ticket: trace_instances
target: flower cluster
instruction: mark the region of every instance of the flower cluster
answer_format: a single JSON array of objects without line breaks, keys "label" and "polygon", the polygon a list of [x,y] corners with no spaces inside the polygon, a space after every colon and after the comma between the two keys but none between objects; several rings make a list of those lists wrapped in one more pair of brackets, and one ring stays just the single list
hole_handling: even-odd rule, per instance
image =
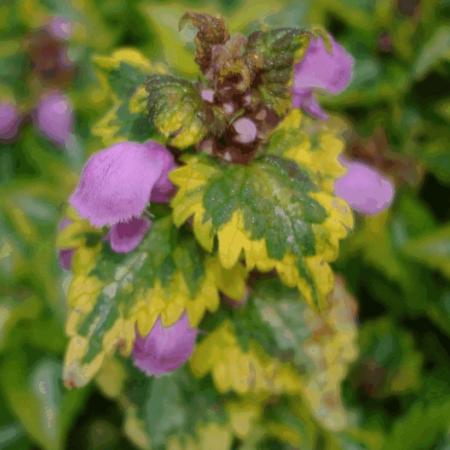
[{"label": "flower cluster", "polygon": [[[98,255],[98,245],[106,259],[110,251],[123,255],[123,266],[105,280],[109,264],[102,264],[103,272],[82,270],[87,284],[92,283],[93,302],[112,296],[134,296],[117,316],[117,324],[108,331],[99,347],[127,346],[131,341],[134,364],[148,375],[158,376],[175,370],[189,360],[197,338],[197,326],[206,308],[197,304],[197,298],[208,298],[209,311],[215,310],[217,291],[221,290],[224,305],[247,307],[252,284],[249,277],[245,289],[240,288],[249,273],[276,273],[287,286],[294,288],[314,308],[323,309],[334,284],[329,262],[336,258],[339,240],[347,234],[353,222],[345,199],[355,210],[364,214],[374,214],[387,207],[393,198],[394,190],[390,182],[365,164],[339,156],[343,146],[325,125],[328,117],[315,97],[318,92],[337,94],[346,88],[351,81],[353,60],[349,53],[328,34],[294,29],[283,29],[231,37],[222,19],[197,13],[187,13],[180,25],[191,23],[197,30],[195,59],[203,74],[201,81],[194,83],[168,75],[149,73],[150,64],[133,52],[125,51],[103,63],[116,79],[126,79],[128,71],[135,70],[132,80],[140,80],[134,91],[127,88],[123,98],[115,95],[114,115],[123,101],[121,121],[110,125],[105,136],[123,136],[123,130],[136,130],[147,138],[117,139],[89,159],[69,200],[79,217],[101,232],[102,239],[90,248],[89,254]],[[71,374],[88,364],[90,373],[94,363],[83,363],[90,336],[81,336],[74,330],[70,356]],[[130,280],[132,270],[145,275],[146,267],[149,288],[137,288]],[[59,258],[63,267],[68,268],[74,255],[74,248],[62,248]],[[49,124],[50,109],[42,106],[38,121]],[[84,302],[75,312],[91,313],[93,307]],[[154,318],[154,311],[173,309],[169,319],[163,315]],[[47,132],[57,141],[56,130],[50,125]],[[66,219],[60,225],[63,231],[72,223]],[[159,298],[172,299],[156,308]],[[57,129],[68,129],[67,123],[60,123]],[[146,124],[142,129],[142,118],[147,114]]]}]

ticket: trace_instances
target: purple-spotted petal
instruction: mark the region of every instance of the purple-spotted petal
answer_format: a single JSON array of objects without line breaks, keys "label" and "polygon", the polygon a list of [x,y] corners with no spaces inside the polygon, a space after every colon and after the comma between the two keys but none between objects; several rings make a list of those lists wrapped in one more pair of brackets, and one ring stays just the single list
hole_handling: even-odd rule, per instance
[{"label": "purple-spotted petal", "polygon": [[358,212],[367,215],[373,215],[378,213],[389,207],[393,200],[395,191],[392,183],[385,177],[373,168],[364,163],[353,161],[341,160],[348,169],[347,173],[335,182],[335,191],[336,195],[346,200],[353,209]]},{"label": "purple-spotted petal", "polygon": [[159,376],[174,371],[185,363],[189,358],[193,351],[197,334],[197,329],[191,327],[185,313],[176,323],[169,327],[163,327],[160,318],[155,324],[147,336],[143,337],[137,334],[133,350],[133,357],[134,363],[137,367],[148,375],[154,375]]},{"label": "purple-spotted petal", "polygon": [[41,98],[36,110],[34,118],[37,128],[50,140],[59,146],[63,146],[68,140],[73,130],[73,125],[74,121],[72,105],[68,97],[60,93],[51,93]]},{"label": "purple-spotted petal", "polygon": [[150,220],[145,217],[140,218],[133,218],[127,222],[121,222],[112,226],[108,236],[112,250],[118,253],[127,253],[133,251],[140,243],[149,229],[150,229],[151,224]]},{"label": "purple-spotted petal", "polygon": [[20,116],[16,106],[11,103],[7,102],[0,102],[0,140],[8,141],[13,139],[17,135],[20,122]]},{"label": "purple-spotted petal", "polygon": [[177,166],[175,162],[173,154],[163,146],[157,143],[149,141],[144,145],[148,145],[151,148],[153,153],[162,163],[162,171],[160,176],[156,182],[153,190],[151,194],[151,201],[158,203],[166,203],[170,201],[175,192],[175,188],[168,177],[169,173]]},{"label": "purple-spotted petal", "polygon": [[154,150],[160,147],[159,144],[151,143],[142,144],[126,141],[111,146],[93,155],[86,164],[81,175],[79,184],[69,200],[70,204],[76,209],[81,216],[87,219],[95,226],[113,225],[119,222],[125,222],[134,217],[140,217],[149,202],[152,191],[161,174],[164,165],[159,152]]},{"label": "purple-spotted petal", "polygon": [[333,94],[336,94],[344,90],[350,82],[352,76],[353,58],[347,51],[330,36],[331,50],[327,49],[323,39],[319,37],[312,40],[304,57],[295,67],[293,91],[308,89],[321,89]]}]

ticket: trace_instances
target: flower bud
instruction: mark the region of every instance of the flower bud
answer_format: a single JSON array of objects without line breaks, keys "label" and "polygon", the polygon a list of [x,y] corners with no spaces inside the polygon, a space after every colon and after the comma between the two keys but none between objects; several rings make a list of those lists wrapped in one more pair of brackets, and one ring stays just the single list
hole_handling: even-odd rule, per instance
[{"label": "flower bud", "polygon": [[244,144],[248,144],[252,142],[256,139],[258,131],[255,123],[251,120],[245,117],[244,117],[237,120],[233,123],[233,127],[237,133],[236,141]]},{"label": "flower bud", "polygon": [[393,200],[394,196],[394,186],[389,180],[373,168],[361,162],[353,161],[348,161],[342,158],[341,161],[348,169],[347,173],[335,182],[335,194],[347,201],[354,210],[365,215],[373,215],[378,213],[389,207]]},{"label": "flower bud", "polygon": [[193,351],[197,334],[197,329],[191,327],[187,316],[185,313],[177,322],[168,327],[164,327],[159,318],[149,333],[144,338],[137,333],[133,351],[133,356],[134,364],[141,370],[150,376],[159,376],[174,371],[185,363],[189,358]]},{"label": "flower bud", "polygon": [[16,137],[18,130],[20,122],[20,116],[16,106],[11,103],[5,102],[0,102],[0,140],[9,141]]},{"label": "flower bud", "polygon": [[43,97],[39,103],[35,115],[35,121],[36,125],[43,135],[44,135],[58,146],[64,146],[68,140],[73,130],[73,124],[74,120],[73,115],[73,110],[70,101],[65,95],[54,92]]},{"label": "flower bud", "polygon": [[68,19],[63,17],[55,16],[50,21],[47,26],[48,32],[55,38],[61,40],[67,40],[71,37],[73,28],[72,22]]}]

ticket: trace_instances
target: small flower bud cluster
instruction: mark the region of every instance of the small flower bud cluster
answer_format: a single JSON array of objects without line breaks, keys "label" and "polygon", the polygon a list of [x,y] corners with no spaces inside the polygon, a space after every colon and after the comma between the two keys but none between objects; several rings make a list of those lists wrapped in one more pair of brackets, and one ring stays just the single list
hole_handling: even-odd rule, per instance
[{"label": "small flower bud cluster", "polygon": [[[67,41],[70,37],[72,32],[72,23],[63,17],[53,17],[47,25],[32,32],[28,38],[25,45],[31,64],[33,75],[33,83],[39,83],[38,89],[42,92],[36,106],[32,112],[33,123],[42,135],[58,147],[66,147],[73,132],[74,120],[73,108],[70,100],[60,89],[67,87],[72,80],[74,73],[74,64],[70,60],[67,50]],[[28,114],[21,114],[19,107],[12,101],[1,101],[0,106],[0,142],[8,142],[14,140],[18,135],[20,126]]]}]

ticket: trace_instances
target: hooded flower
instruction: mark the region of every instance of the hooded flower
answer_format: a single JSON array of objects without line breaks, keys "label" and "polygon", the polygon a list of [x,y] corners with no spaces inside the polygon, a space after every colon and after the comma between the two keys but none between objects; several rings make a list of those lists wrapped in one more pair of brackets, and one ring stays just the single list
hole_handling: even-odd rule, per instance
[{"label": "hooded flower", "polygon": [[295,67],[295,71],[293,87],[293,106],[297,108],[301,108],[311,115],[321,119],[326,119],[327,115],[321,108],[315,97],[314,90],[319,89],[334,94],[340,93],[347,87],[350,82],[352,74],[353,58],[347,51],[330,36],[329,41],[332,49],[328,49],[326,44],[321,36],[312,40],[304,57]]},{"label": "hooded flower", "polygon": [[38,104],[34,118],[36,125],[43,135],[44,135],[58,146],[64,146],[68,140],[73,130],[73,110],[70,101],[65,95],[54,92],[43,97]]},{"label": "hooded flower", "polygon": [[146,217],[141,217],[150,201],[163,202],[168,201],[173,193],[174,188],[168,178],[168,173],[176,166],[172,155],[165,147],[155,142],[149,141],[144,144],[126,141],[112,146],[96,153],[87,162],[81,175],[79,184],[69,200],[70,204],[77,210],[80,216],[87,219],[96,227],[111,226],[108,238],[114,251],[124,253],[135,249],[151,226],[151,222]]},{"label": "hooded flower", "polygon": [[20,117],[19,113],[17,109],[13,104],[6,102],[0,102],[0,140],[5,140],[7,141],[13,139],[17,134],[20,122]]},{"label": "hooded flower", "polygon": [[160,318],[155,324],[147,336],[143,337],[138,334],[136,338],[133,350],[133,358],[136,366],[148,375],[152,375],[159,376],[175,370],[185,363],[189,358],[193,351],[197,334],[197,329],[191,327],[185,313],[176,323],[169,327],[163,327]]},{"label": "hooded flower", "polygon": [[355,161],[351,161],[341,158],[341,161],[348,169],[347,173],[335,182],[335,191],[336,195],[346,200],[353,209],[358,212],[367,215],[373,215],[378,213],[389,207],[393,200],[395,191],[392,183],[377,171],[366,164]]}]

